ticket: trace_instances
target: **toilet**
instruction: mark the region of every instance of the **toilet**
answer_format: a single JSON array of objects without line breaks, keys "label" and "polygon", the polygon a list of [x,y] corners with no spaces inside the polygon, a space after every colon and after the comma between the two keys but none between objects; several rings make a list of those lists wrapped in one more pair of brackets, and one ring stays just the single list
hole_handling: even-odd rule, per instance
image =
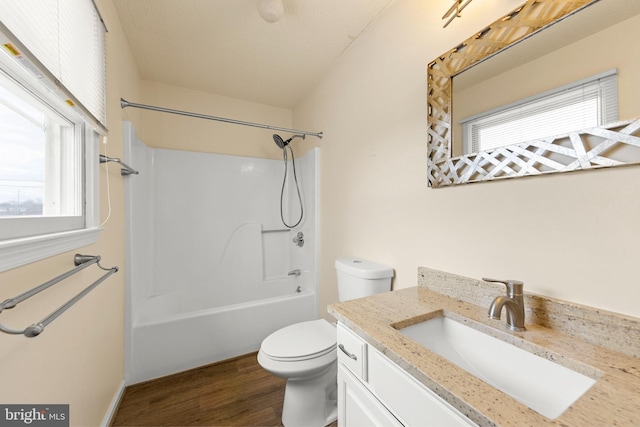
[{"label": "toilet", "polygon": [[[337,418],[337,371],[336,330],[334,325],[323,319],[297,323],[283,328],[265,338],[258,353],[258,361],[261,366],[272,374],[287,380],[282,415],[282,422],[285,427],[296,427],[300,426],[321,427],[333,423]],[[344,301],[390,291],[393,269],[373,262],[355,258],[340,258],[335,261],[337,276],[339,301]]]}]

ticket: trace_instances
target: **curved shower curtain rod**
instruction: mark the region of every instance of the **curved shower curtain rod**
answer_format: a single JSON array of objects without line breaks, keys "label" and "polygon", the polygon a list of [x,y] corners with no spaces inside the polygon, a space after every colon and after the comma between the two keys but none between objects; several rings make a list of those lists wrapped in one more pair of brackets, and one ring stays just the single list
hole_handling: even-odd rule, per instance
[{"label": "curved shower curtain rod", "polygon": [[198,118],[218,121],[235,124],[256,127],[273,130],[297,134],[314,136],[321,139],[323,136],[323,132],[313,132],[284,128],[261,124],[243,121],[220,117],[188,112],[141,104],[129,102],[122,98],[121,99],[121,108],[130,107],[138,108],[175,114]]}]

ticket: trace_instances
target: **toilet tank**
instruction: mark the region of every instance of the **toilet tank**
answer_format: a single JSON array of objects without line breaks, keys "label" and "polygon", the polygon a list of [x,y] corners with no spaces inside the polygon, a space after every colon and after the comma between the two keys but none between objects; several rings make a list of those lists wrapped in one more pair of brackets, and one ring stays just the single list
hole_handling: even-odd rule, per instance
[{"label": "toilet tank", "polygon": [[357,258],[340,258],[335,261],[335,267],[337,272],[338,292],[340,301],[344,301],[364,297],[391,290],[391,281],[394,272],[392,268],[369,261]]}]

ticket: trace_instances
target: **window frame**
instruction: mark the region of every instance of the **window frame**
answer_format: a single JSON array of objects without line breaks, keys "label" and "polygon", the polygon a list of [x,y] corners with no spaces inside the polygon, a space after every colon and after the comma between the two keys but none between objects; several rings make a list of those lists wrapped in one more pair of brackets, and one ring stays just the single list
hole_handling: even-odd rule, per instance
[{"label": "window frame", "polygon": [[[60,230],[60,221],[65,221],[65,217],[59,218],[19,218],[18,221],[30,221],[34,231],[30,236],[0,239],[0,271],[4,271],[58,254],[92,244],[97,241],[100,229],[99,224],[99,153],[98,148],[100,136],[91,119],[85,115],[81,109],[71,106],[66,102],[67,96],[58,90],[54,82],[49,79],[46,73],[38,74],[39,69],[34,63],[24,58],[18,62],[4,53],[0,53],[0,65],[9,78],[36,96],[42,102],[49,105],[75,124],[77,130],[76,138],[80,139],[76,146],[78,154],[82,156],[81,182],[84,187],[81,197],[83,217],[81,226]],[[4,33],[0,32],[0,41],[10,40]],[[0,218],[0,221],[6,220],[11,221],[16,218]]]}]

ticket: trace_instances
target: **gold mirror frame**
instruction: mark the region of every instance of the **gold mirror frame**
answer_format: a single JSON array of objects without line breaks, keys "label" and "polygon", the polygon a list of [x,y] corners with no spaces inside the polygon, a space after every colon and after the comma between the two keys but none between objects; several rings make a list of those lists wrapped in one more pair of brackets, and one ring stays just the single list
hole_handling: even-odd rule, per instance
[{"label": "gold mirror frame", "polygon": [[[428,94],[428,183],[430,187],[437,187],[504,178],[614,166],[626,163],[605,157],[604,152],[621,143],[640,148],[640,138],[632,135],[640,130],[640,120],[617,123],[606,128],[592,128],[562,136],[506,146],[489,151],[455,157],[451,157],[452,131],[452,77],[497,53],[599,0],[528,0],[523,5],[429,63],[427,72]],[[549,157],[555,152],[570,160],[561,163]],[[583,142],[583,138],[590,139],[589,143]]]}]

